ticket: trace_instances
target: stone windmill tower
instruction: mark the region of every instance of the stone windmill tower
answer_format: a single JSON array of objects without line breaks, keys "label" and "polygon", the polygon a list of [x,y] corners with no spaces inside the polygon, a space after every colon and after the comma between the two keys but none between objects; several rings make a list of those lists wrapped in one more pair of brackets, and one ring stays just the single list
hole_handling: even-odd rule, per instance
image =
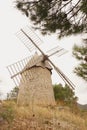
[{"label": "stone windmill tower", "polygon": [[[47,61],[43,61],[43,57],[38,55],[37,53],[33,56],[32,57],[27,64],[24,69],[26,68],[30,68],[29,69],[21,73],[22,76],[21,81],[19,85],[19,90],[18,99],[17,101],[19,105],[32,105],[32,103],[36,105],[45,106],[51,105],[54,106],[55,104],[55,102],[53,90],[51,76],[51,72],[52,68],[48,62]],[[22,82],[23,78],[24,74],[26,79],[25,82]],[[38,63],[36,62],[39,61]]]},{"label": "stone windmill tower", "polygon": [[54,64],[50,59],[49,57],[55,55],[53,54],[58,54],[60,57],[60,55],[65,53],[66,51],[62,48],[58,46],[49,51],[47,55],[39,48],[40,44],[38,43],[42,43],[40,39],[38,37],[32,30],[27,27],[26,29],[21,29],[19,33],[17,33],[17,35],[23,42],[26,47],[30,50],[34,49],[36,48],[40,53],[40,55],[37,54],[39,53],[36,53],[30,57],[28,57],[11,65],[10,65],[7,67],[11,75],[11,77],[14,81],[17,87],[18,85],[19,87],[19,92],[17,100],[18,105],[26,105],[30,106],[33,102],[33,105],[48,106],[54,106],[55,104],[54,94],[53,92],[51,76],[52,72],[52,67],[54,67],[54,68],[58,74],[64,81],[67,84],[72,88],[74,88],[74,84],[70,81],[60,69],[54,65]]}]

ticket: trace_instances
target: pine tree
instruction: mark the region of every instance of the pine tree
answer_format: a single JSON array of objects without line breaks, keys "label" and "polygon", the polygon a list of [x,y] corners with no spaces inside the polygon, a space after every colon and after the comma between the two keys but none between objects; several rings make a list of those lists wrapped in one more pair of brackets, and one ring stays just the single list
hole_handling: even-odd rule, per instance
[{"label": "pine tree", "polygon": [[71,0],[34,0],[30,1],[22,0],[15,0],[17,1],[16,4],[17,9],[18,9],[23,12],[26,16],[30,18],[30,19],[33,23],[34,24],[34,28],[38,29],[43,33],[41,34],[53,33],[57,33],[59,37],[66,36],[71,34],[75,34],[83,32],[87,32],[87,0],[75,0],[77,1]]},{"label": "pine tree", "polygon": [[85,42],[84,45],[79,46],[77,45],[74,46],[73,50],[73,54],[77,60],[78,59],[80,62],[80,63],[77,67],[76,66],[74,71],[78,76],[82,77],[86,82],[87,80],[87,39],[85,39],[84,42]]}]

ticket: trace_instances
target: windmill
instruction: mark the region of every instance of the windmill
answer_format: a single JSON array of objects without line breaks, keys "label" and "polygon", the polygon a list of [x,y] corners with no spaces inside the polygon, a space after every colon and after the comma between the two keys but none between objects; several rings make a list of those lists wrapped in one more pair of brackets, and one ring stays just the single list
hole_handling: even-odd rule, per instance
[{"label": "windmill", "polygon": [[41,39],[27,26],[26,28],[20,29],[20,30],[17,34],[18,37],[24,44],[28,49],[30,51],[37,49],[37,52],[38,50],[40,54],[35,53],[35,54],[25,58],[25,59],[19,61],[13,64],[8,66],[7,68],[11,76],[11,77],[14,81],[17,87],[18,85],[19,87],[19,92],[17,101],[18,105],[32,105],[32,103],[36,105],[48,106],[49,105],[55,105],[55,101],[54,96],[52,85],[51,77],[51,73],[52,67],[56,70],[57,74],[61,77],[66,84],[73,89],[74,89],[75,86],[58,67],[54,64],[50,58],[51,56],[56,55],[60,56],[65,53],[66,53],[66,50],[58,46],[54,48],[53,48],[45,54],[41,48],[40,47],[40,46],[42,43]]}]

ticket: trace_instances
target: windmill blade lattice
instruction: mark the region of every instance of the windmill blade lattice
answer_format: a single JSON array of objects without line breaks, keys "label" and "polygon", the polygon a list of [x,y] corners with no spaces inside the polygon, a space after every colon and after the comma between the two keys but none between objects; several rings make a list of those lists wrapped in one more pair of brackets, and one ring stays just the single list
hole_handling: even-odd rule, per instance
[{"label": "windmill blade lattice", "polygon": [[27,26],[28,27],[26,27],[22,29],[18,32],[16,34],[19,39],[20,39],[30,52],[34,50],[34,49],[38,49],[32,44],[32,41],[28,38],[27,38],[23,32],[23,31],[26,32],[27,35],[32,39],[33,39],[33,40],[36,44],[38,46],[42,44],[43,42],[32,29]]},{"label": "windmill blade lattice", "polygon": [[76,87],[68,77],[57,67],[55,66],[53,62],[49,59],[48,60],[54,68],[59,75],[68,86],[69,84],[69,88],[70,87],[73,89]]},{"label": "windmill blade lattice", "polygon": [[[16,86],[20,86],[19,85],[21,79],[21,75],[23,71],[24,72],[26,73],[25,69],[26,70],[27,69],[26,66],[30,59],[31,59],[31,55],[30,57],[26,57],[26,58],[15,63],[8,66],[7,65],[8,72],[9,70],[10,75],[14,82]],[[25,75],[23,75],[22,78],[22,82],[26,81],[25,80]],[[32,61],[33,63],[33,58]]]},{"label": "windmill blade lattice", "polygon": [[68,51],[63,48],[59,46],[57,46],[55,47],[45,53],[49,56],[47,57],[50,57],[54,55],[58,56],[58,57],[68,52]]},{"label": "windmill blade lattice", "polygon": [[[24,34],[27,39],[29,39],[29,40],[34,47],[38,49],[45,58],[45,60],[48,60],[49,62],[54,68],[58,74],[64,81],[64,82],[70,86],[70,87],[74,89],[75,86],[67,77],[59,68],[55,66],[53,62],[47,57],[49,56],[46,56],[44,52],[40,49],[39,45],[36,44],[34,40],[33,42],[32,36],[31,38],[29,34],[27,34],[27,32],[23,29],[21,29],[22,33]],[[28,44],[29,44],[29,43],[28,42]],[[59,48],[59,50],[60,50],[60,49]],[[62,48],[62,50],[63,50],[63,49]],[[57,50],[57,52],[58,52],[58,51]],[[51,55],[52,55],[52,54],[51,53]]]},{"label": "windmill blade lattice", "polygon": [[[26,78],[27,72],[29,77],[32,77],[32,72],[30,71],[29,70],[31,67],[43,60],[43,56],[42,55],[38,57],[40,58],[38,59],[34,58],[34,56],[32,56],[26,57],[26,58],[15,63],[8,66],[7,65],[8,72],[9,70],[10,75],[14,82],[16,86],[19,86],[20,82],[21,79],[21,82],[26,82]],[[27,80],[29,80],[28,76],[27,78]],[[28,69],[28,72],[27,71]]]}]

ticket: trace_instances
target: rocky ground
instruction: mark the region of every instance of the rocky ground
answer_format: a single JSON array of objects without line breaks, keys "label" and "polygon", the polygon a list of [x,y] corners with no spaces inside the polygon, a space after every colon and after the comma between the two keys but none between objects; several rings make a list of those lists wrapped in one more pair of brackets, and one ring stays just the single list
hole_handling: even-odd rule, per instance
[{"label": "rocky ground", "polygon": [[2,119],[0,119],[1,120],[0,123],[0,130],[83,130],[79,128],[79,125],[78,127],[75,125],[71,123],[70,124],[66,121],[61,121],[55,120],[53,121],[48,119],[42,120],[41,121],[37,119],[29,118],[27,119],[17,119],[19,120],[15,119],[13,120],[11,124],[10,124],[6,121],[5,121]]}]

